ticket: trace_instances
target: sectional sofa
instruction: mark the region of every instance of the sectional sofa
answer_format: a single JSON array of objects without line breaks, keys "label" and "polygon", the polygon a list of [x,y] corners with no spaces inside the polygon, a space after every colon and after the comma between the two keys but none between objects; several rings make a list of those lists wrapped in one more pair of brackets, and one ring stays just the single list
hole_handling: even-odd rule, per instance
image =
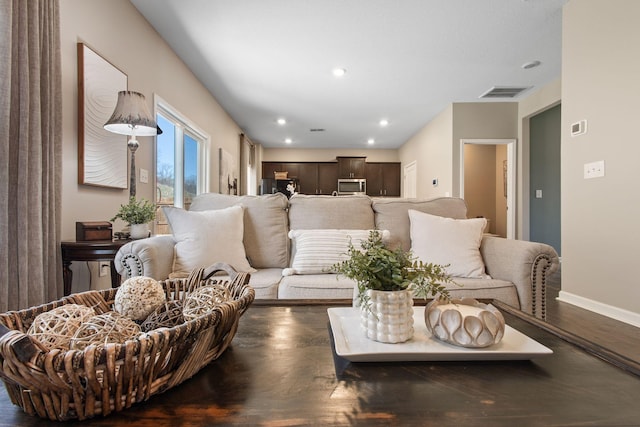
[{"label": "sectional sofa", "polygon": [[[508,239],[482,234],[485,225],[466,218],[467,210],[464,200],[457,198],[439,198],[428,200],[385,198],[370,198],[366,196],[318,196],[296,195],[288,199],[281,194],[258,196],[233,196],[210,193],[197,196],[188,211],[175,208],[164,208],[174,235],[160,235],[130,242],[122,247],[115,258],[116,268],[124,278],[140,275],[161,279],[187,275],[191,269],[221,261],[231,264],[235,269],[251,273],[250,285],[254,287],[258,299],[340,299],[353,297],[354,282],[342,276],[330,273],[327,267],[344,255],[346,242],[362,238],[372,229],[384,230],[388,247],[423,247],[437,258],[443,256],[455,264],[459,263],[458,257],[470,257],[482,265],[457,272],[450,290],[452,297],[494,298],[541,318],[545,316],[545,293],[546,277],[558,267],[558,255],[551,246],[540,243]],[[463,249],[455,246],[460,237],[468,243]]]}]

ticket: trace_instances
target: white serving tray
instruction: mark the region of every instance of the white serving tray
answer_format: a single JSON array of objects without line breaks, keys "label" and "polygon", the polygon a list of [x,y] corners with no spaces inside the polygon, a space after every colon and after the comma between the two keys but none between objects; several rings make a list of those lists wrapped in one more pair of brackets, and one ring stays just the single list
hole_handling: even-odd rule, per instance
[{"label": "white serving tray", "polygon": [[467,348],[456,346],[442,342],[433,337],[426,327],[424,319],[424,307],[414,307],[414,337],[405,343],[390,344],[377,342],[367,338],[360,326],[360,310],[350,307],[338,307],[327,309],[334,338],[336,354],[353,362],[386,362],[409,361],[469,361],[492,360],[525,360],[541,356],[553,354],[552,350],[507,325],[504,336],[500,343],[484,348]]}]

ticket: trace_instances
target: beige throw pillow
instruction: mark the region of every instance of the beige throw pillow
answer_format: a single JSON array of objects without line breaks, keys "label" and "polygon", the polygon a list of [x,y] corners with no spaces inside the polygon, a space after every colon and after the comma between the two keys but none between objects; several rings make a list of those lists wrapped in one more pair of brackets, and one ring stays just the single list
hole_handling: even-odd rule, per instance
[{"label": "beige throw pillow", "polygon": [[172,230],[176,244],[174,250],[174,260],[172,277],[188,275],[192,270],[202,267],[207,267],[217,262],[224,262],[232,266],[238,272],[255,272],[247,260],[243,240],[244,227],[243,222],[243,207],[238,205],[223,209],[204,211],[188,211],[173,207],[163,207],[163,211]]},{"label": "beige throw pillow", "polygon": [[432,215],[414,210],[408,210],[410,223],[411,248],[414,255],[424,262],[445,265],[449,264],[446,270],[453,277],[490,278],[485,272],[485,266],[479,250],[486,222],[486,218],[462,219],[454,219]]}]

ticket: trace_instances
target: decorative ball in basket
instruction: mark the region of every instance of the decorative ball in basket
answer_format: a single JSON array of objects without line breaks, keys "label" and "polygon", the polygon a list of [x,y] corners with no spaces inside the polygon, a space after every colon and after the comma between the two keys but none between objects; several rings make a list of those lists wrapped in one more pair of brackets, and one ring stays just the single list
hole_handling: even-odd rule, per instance
[{"label": "decorative ball in basket", "polygon": [[[216,264],[208,268],[193,271],[189,278],[164,280],[157,283],[152,279],[138,278],[122,288],[77,293],[40,306],[0,314],[0,374],[12,402],[29,414],[53,420],[85,419],[122,410],[175,386],[196,374],[200,369],[220,356],[230,344],[236,332],[239,320],[255,298],[255,291],[248,285],[249,273],[237,273],[227,264]],[[188,319],[182,312],[186,300],[201,288],[212,286],[218,289],[216,300],[196,316]],[[226,271],[227,276],[213,276],[220,270]],[[154,297],[142,301],[147,292]]]}]

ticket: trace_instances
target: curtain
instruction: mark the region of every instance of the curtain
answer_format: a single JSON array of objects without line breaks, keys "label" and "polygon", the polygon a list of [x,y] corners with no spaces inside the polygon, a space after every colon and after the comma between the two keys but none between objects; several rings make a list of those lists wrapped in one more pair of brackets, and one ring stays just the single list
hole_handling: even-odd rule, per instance
[{"label": "curtain", "polygon": [[62,128],[61,65],[58,0],[0,0],[0,311],[23,309],[59,298],[62,294],[62,271],[59,246],[61,225],[61,182]]}]

